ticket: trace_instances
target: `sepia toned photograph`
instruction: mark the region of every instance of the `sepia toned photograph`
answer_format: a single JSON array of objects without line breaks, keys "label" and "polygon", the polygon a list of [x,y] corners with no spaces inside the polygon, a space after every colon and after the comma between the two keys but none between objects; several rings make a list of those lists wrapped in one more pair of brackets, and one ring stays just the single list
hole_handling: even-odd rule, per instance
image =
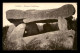
[{"label": "sepia toned photograph", "polygon": [[3,21],[2,19],[3,23],[2,22],[3,26],[3,30],[2,34],[3,32],[2,41],[2,46],[3,50],[10,50],[8,51],[13,50],[77,50],[77,2],[67,3],[68,2],[64,3],[66,2],[60,3],[4,3],[3,1]]}]

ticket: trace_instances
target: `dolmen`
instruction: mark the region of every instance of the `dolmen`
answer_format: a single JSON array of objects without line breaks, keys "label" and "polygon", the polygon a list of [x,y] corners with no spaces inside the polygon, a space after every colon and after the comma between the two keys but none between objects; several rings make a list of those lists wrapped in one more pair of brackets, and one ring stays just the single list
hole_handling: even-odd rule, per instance
[{"label": "dolmen", "polygon": [[[6,37],[7,36],[6,40],[6,44],[5,45],[6,49],[3,50],[73,50],[73,45],[75,34],[75,29],[74,31],[71,27],[73,26],[70,26],[69,22],[71,22],[73,17],[71,16],[75,14],[75,9],[73,5],[71,4],[66,4],[68,5],[64,5],[61,7],[56,9],[40,10],[25,10],[27,11],[13,9],[6,11],[6,16],[9,21],[15,25],[9,26],[9,27],[7,31]],[[39,25],[39,23],[42,23],[42,25]],[[70,19],[71,19],[71,21],[67,21]]]}]

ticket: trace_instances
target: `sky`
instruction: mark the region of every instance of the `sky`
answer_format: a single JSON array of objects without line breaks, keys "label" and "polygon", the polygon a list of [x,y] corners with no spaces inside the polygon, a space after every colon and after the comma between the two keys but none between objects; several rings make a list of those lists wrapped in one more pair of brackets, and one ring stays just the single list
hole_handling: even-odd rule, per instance
[{"label": "sky", "polygon": [[71,4],[75,7],[76,11],[74,15],[73,16],[75,20],[77,17],[77,3],[3,3],[3,27],[10,25],[11,25],[13,24],[9,22],[6,18],[6,11],[12,9],[14,9],[25,10],[23,11],[31,9],[42,10],[51,9],[55,9],[60,7],[66,4]]}]

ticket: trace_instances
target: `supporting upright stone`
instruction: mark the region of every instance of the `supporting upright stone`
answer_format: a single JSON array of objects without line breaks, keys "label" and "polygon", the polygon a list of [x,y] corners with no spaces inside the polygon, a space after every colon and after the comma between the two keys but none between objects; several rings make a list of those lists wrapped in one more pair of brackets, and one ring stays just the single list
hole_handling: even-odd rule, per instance
[{"label": "supporting upright stone", "polygon": [[20,24],[16,27],[14,29],[11,33],[9,37],[7,38],[12,42],[17,39],[20,38],[24,37],[23,36],[23,35],[26,25],[22,23],[23,24]]},{"label": "supporting upright stone", "polygon": [[65,18],[59,17],[58,18],[58,22],[59,30],[68,30],[67,25],[67,20]]},{"label": "supporting upright stone", "polygon": [[48,32],[53,30],[50,24],[48,23],[47,23],[43,25],[44,31],[44,32]]},{"label": "supporting upright stone", "polygon": [[7,33],[7,35],[5,36],[9,37],[9,36],[16,26],[14,25],[10,25],[12,26],[9,26]]},{"label": "supporting upright stone", "polygon": [[36,23],[38,27],[39,31],[39,32],[43,32],[43,25],[46,23]]},{"label": "supporting upright stone", "polygon": [[50,23],[51,27],[52,27],[53,31],[55,31],[59,30],[58,23],[59,22],[52,22],[54,23]]}]

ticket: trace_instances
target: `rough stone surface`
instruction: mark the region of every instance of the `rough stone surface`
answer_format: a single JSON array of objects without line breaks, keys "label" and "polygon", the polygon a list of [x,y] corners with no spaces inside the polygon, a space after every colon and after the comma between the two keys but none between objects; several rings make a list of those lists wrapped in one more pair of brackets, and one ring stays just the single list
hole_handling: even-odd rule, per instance
[{"label": "rough stone surface", "polygon": [[[20,38],[15,39],[17,40],[13,40],[13,42],[12,42],[14,47],[11,48],[11,50],[71,50],[73,46],[73,43],[75,31],[73,30],[67,30],[65,31],[58,31],[45,33],[32,36],[26,37],[22,38],[24,37]],[[12,36],[11,38],[13,38]],[[12,44],[11,45],[12,47]]]},{"label": "rough stone surface", "polygon": [[43,25],[46,23],[36,23],[38,27],[40,33],[43,32]]},{"label": "rough stone surface", "polygon": [[23,24],[20,24],[16,27],[15,27],[11,33],[10,35],[9,33],[8,40],[10,40],[12,43],[12,41],[17,39],[18,38],[22,38],[23,36],[23,35],[26,25],[22,23]]},{"label": "rough stone surface", "polygon": [[66,19],[62,17],[58,17],[58,24],[59,30],[68,30],[67,24],[67,20]]},{"label": "rough stone surface", "polygon": [[7,36],[8,37],[14,29],[16,26],[14,25],[10,25],[12,26],[9,26],[7,33],[6,37]]},{"label": "rough stone surface", "polygon": [[[26,23],[35,21],[40,20],[53,19],[59,19],[57,18],[61,16],[65,18],[66,18],[74,14],[75,13],[75,9],[73,5],[69,4],[68,4],[66,5],[65,5],[61,7],[56,9],[46,10],[26,10],[25,12],[21,10],[8,10],[6,13],[7,19],[24,19],[25,24]],[[46,18],[45,19],[45,17],[46,17]]]}]

